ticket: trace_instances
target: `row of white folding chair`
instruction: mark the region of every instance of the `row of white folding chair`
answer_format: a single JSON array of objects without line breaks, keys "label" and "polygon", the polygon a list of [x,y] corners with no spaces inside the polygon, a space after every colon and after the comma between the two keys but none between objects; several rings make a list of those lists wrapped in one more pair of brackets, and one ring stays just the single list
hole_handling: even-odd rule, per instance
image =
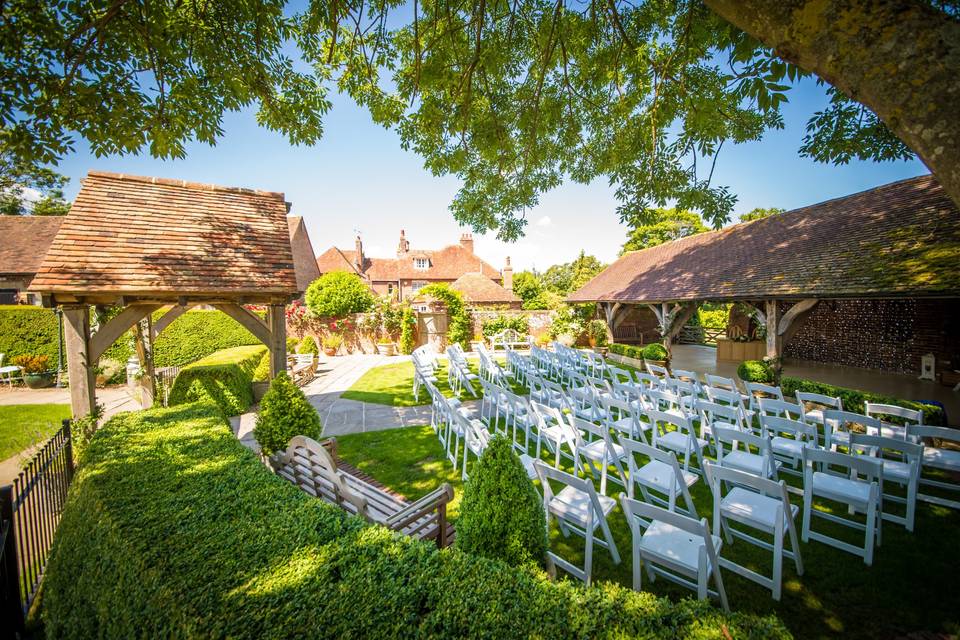
[{"label": "row of white folding chair", "polygon": [[[469,420],[460,416],[458,419],[465,434],[464,452],[461,468],[461,477],[465,483],[468,479],[469,454],[473,454],[478,461],[483,454],[493,438],[504,436],[492,434],[484,424],[478,419]],[[525,453],[520,453],[518,456],[528,476],[531,480],[537,477],[533,458]]]},{"label": "row of white folding chair", "polygon": [[[915,425],[907,427],[907,439],[923,445],[921,462],[922,468],[945,474],[949,477],[957,478],[960,473],[960,430],[944,427]],[[926,486],[952,492],[960,497],[960,481],[949,482],[945,480],[921,477],[920,484]],[[954,500],[941,496],[918,493],[918,499],[929,503],[954,509],[960,509],[960,499]],[[942,447],[944,443],[952,444],[953,448]],[[935,442],[940,442],[942,446],[934,446]]]},{"label": "row of white folding chair", "polygon": [[465,358],[459,356],[453,347],[447,347],[448,362],[447,366],[448,380],[448,384],[458,398],[461,394],[462,389],[467,389],[473,397],[480,397],[473,383],[479,383],[480,378],[470,370]]}]

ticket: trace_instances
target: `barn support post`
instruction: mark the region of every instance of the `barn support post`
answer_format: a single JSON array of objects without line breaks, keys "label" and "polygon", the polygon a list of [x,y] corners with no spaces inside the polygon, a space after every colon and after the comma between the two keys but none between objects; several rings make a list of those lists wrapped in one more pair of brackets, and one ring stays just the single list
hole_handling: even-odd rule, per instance
[{"label": "barn support post", "polygon": [[766,300],[765,305],[764,317],[766,332],[766,357],[779,361],[782,355],[783,347],[783,337],[779,330],[780,318],[779,306],[777,300]]},{"label": "barn support post", "polygon": [[140,366],[141,373],[139,381],[142,408],[147,409],[153,406],[156,391],[155,374],[153,355],[153,342],[152,338],[154,330],[151,316],[149,313],[135,325],[135,347]]},{"label": "barn support post", "polygon": [[270,351],[271,377],[275,377],[281,372],[285,372],[287,367],[286,354],[286,327],[285,304],[272,304],[268,306],[267,320],[270,331],[270,339],[267,345]]},{"label": "barn support post", "polygon": [[89,360],[90,346],[90,308],[85,305],[63,306],[64,330],[67,353],[67,362],[72,412],[74,420],[90,415],[96,405],[94,367],[95,363]]}]

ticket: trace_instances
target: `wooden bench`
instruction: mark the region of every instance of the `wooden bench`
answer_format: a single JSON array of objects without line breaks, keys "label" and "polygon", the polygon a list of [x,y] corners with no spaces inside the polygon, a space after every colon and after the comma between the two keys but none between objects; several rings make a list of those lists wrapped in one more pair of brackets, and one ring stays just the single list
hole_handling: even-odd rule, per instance
[{"label": "wooden bench", "polygon": [[296,436],[291,441],[286,450],[273,456],[269,461],[276,473],[299,487],[309,494],[341,507],[348,512],[407,535],[425,540],[434,540],[439,548],[449,546],[454,538],[454,529],[446,517],[447,504],[453,499],[454,493],[450,484],[446,483],[412,503],[336,460],[336,439],[328,439],[322,444],[305,436]]},{"label": "wooden bench", "polygon": [[503,346],[504,350],[508,348],[514,349],[524,349],[529,347],[529,338],[526,336],[521,337],[517,332],[511,329],[507,329],[495,335],[490,338],[491,351],[495,351],[498,344]]},{"label": "wooden bench", "polygon": [[317,366],[317,359],[314,354],[310,353],[304,354],[293,354],[288,361],[290,368],[290,375],[293,381],[300,386],[312,380],[315,375]]}]

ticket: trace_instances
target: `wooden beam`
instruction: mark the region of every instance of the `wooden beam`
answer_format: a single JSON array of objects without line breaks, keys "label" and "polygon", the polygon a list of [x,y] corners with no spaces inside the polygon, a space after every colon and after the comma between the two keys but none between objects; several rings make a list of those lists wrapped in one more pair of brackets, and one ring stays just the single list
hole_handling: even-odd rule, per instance
[{"label": "wooden beam", "polygon": [[154,333],[151,314],[148,314],[135,325],[135,349],[140,362],[141,372],[139,380],[139,386],[141,394],[141,405],[144,410],[153,406],[155,395],[155,373],[153,359],[153,348],[152,337]]},{"label": "wooden beam", "polygon": [[90,326],[89,317],[91,312],[87,306],[66,306],[62,308],[64,321],[64,330],[67,353],[67,359],[72,413],[74,420],[90,415],[96,405],[94,364],[97,360],[89,358]]},{"label": "wooden beam", "polygon": [[190,309],[194,305],[187,304],[183,305],[178,305],[171,308],[153,324],[153,332],[151,338],[155,340],[157,336],[175,320],[181,316]]},{"label": "wooden beam", "polygon": [[270,347],[271,341],[271,332],[268,326],[259,316],[236,304],[213,304],[215,308],[230,316],[247,329],[259,340],[265,345]]},{"label": "wooden beam", "polygon": [[777,300],[766,300],[765,305],[764,318],[766,330],[766,357],[779,360],[782,355],[783,340],[781,335],[778,330],[780,322],[780,314]]},{"label": "wooden beam", "polygon": [[267,316],[270,328],[271,340],[266,344],[270,350],[271,356],[270,360],[271,366],[271,378],[275,377],[281,372],[286,372],[287,367],[286,348],[286,330],[285,326],[286,322],[285,309],[285,305],[270,305],[267,312]]},{"label": "wooden beam", "polygon": [[95,363],[105,351],[131,327],[145,317],[162,306],[158,304],[134,304],[124,309],[116,316],[100,327],[94,335],[89,338],[89,355],[91,362]]},{"label": "wooden beam", "polygon": [[688,303],[678,304],[665,314],[665,319],[670,323],[663,335],[663,344],[668,353],[672,355],[672,346],[673,340],[679,333],[699,307],[699,302],[690,302]]},{"label": "wooden beam", "polygon": [[782,338],[783,345],[786,345],[820,301],[817,299],[804,299],[791,306],[791,307],[782,317],[777,327],[777,332]]}]

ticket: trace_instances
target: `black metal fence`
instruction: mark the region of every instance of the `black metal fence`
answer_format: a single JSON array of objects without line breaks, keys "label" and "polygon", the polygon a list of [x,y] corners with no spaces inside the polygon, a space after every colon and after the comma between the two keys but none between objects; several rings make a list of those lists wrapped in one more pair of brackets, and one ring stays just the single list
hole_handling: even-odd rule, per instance
[{"label": "black metal fence", "polygon": [[70,420],[65,420],[61,429],[40,448],[12,484],[0,487],[0,534],[2,538],[2,561],[0,565],[0,592],[3,619],[13,622],[0,632],[0,637],[14,637],[23,631],[26,615],[32,605],[43,577],[49,552],[60,518],[74,470]]}]

